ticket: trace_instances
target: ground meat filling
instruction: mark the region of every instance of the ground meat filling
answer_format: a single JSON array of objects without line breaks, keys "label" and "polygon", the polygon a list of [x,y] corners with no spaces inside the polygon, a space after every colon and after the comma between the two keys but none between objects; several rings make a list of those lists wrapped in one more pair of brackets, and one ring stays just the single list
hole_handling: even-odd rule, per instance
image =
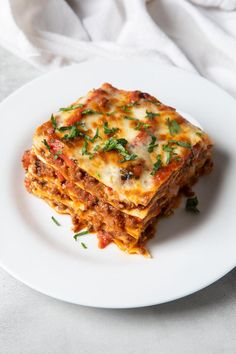
[{"label": "ground meat filling", "polygon": [[[126,229],[135,229],[139,227],[140,231],[146,228],[149,220],[143,221],[136,217],[126,214],[95,196],[85,191],[74,184],[72,180],[67,180],[57,171],[40,161],[33,152],[26,151],[23,157],[23,165],[25,169],[31,177],[26,177],[25,185],[28,190],[33,193],[32,182],[37,183],[39,189],[49,193],[53,197],[59,197],[61,201],[69,199],[75,202],[79,201],[84,203],[84,211],[91,210],[93,213],[96,212],[96,217],[93,217],[93,223],[100,224],[96,219],[102,218],[108,227],[119,232],[125,232]],[[187,162],[181,171],[177,172],[163,189],[162,196],[151,207],[149,211],[150,217],[154,217],[160,214],[166,214],[170,213],[173,207],[173,202],[183,187],[194,183],[199,175],[210,172],[212,165],[206,154],[198,157],[199,161],[196,169],[192,170],[192,166],[191,161]],[[88,178],[86,183],[93,183],[94,178]],[[193,176],[191,180],[191,175]]]},{"label": "ground meat filling", "polygon": [[[169,215],[178,205],[182,194],[188,195],[191,190],[191,185],[196,182],[197,178],[204,173],[209,173],[212,168],[212,162],[207,152],[202,153],[196,157],[197,161],[193,165],[191,160],[187,161],[181,170],[176,172],[160,192],[160,198],[150,207],[148,217],[143,220],[133,216],[126,214],[100,199],[97,195],[93,195],[75,185],[72,179],[66,180],[62,174],[50,166],[47,165],[37,158],[33,151],[26,151],[23,156],[22,161],[24,167],[26,171],[25,186],[28,191],[46,200],[50,206],[54,208],[60,213],[67,213],[71,215],[75,233],[85,227],[92,232],[98,232],[98,237],[99,247],[103,248],[111,242],[120,242],[124,248],[128,248],[132,244],[141,249],[148,239],[152,237],[155,231],[154,225],[158,215]],[[81,178],[84,178],[88,184],[98,185],[98,181],[94,184],[94,179],[84,173],[77,171]],[[139,235],[138,239],[129,234],[130,230],[138,230]],[[83,210],[80,209],[79,203],[83,203]],[[124,171],[124,175],[131,172]],[[135,169],[132,173],[138,173]]]}]

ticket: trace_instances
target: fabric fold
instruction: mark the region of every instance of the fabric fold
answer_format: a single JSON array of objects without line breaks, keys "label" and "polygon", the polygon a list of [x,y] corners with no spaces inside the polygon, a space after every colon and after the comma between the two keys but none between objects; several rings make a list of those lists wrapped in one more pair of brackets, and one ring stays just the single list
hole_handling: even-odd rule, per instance
[{"label": "fabric fold", "polygon": [[189,71],[196,72],[218,84],[236,97],[236,0],[154,0],[150,1],[140,0],[116,0],[112,1],[102,0],[67,0],[33,0],[29,1],[5,0],[0,3],[0,45],[35,66],[45,71],[67,65],[93,59],[97,57],[117,60],[129,57],[144,57],[153,59],[162,64],[173,65]]}]

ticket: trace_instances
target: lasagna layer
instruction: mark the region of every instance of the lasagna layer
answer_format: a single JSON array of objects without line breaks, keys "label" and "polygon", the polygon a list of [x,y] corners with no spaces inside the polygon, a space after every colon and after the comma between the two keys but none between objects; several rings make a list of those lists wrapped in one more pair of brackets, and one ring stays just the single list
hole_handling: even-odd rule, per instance
[{"label": "lasagna layer", "polygon": [[[75,180],[79,187],[93,194],[100,194],[97,196],[115,207],[140,218],[145,218],[155,201],[161,197],[161,193],[165,193],[165,185],[174,173],[183,167],[186,161],[194,155],[205,151],[213,145],[207,134],[187,121],[172,108],[167,106],[148,94],[138,91],[126,91],[117,89],[108,84],[104,84],[98,89],[90,92],[70,106],[62,109],[36,130],[33,141],[34,150],[38,157],[55,168],[61,170]],[[97,182],[97,186],[93,187]]]},{"label": "lasagna layer", "polygon": [[210,172],[212,165],[212,142],[206,133],[183,118],[175,109],[165,105],[149,94],[138,91],[129,91],[119,90],[108,84],[103,84],[101,88],[91,91],[68,107],[63,107],[46,122],[36,129],[31,150],[24,152],[23,165],[26,171],[25,184],[28,191],[43,199],[58,212],[71,215],[75,233],[85,228],[92,232],[97,232],[100,248],[112,242],[127,252],[149,255],[145,245],[146,241],[153,236],[155,223],[159,217],[170,214],[178,204],[183,190],[188,190],[202,173]]},{"label": "lasagna layer", "polygon": [[26,171],[25,184],[28,191],[33,194],[44,200],[59,213],[71,215],[75,232],[79,231],[84,228],[88,228],[92,232],[97,232],[100,247],[105,247],[108,243],[113,242],[118,245],[121,249],[129,252],[147,255],[149,254],[145,247],[145,242],[153,236],[154,228],[153,226],[157,220],[156,216],[161,216],[170,214],[177,205],[183,188],[188,187],[195,182],[197,177],[203,173],[208,172],[211,168],[210,160],[206,158],[208,154],[203,154],[201,159],[198,159],[198,163],[194,164],[194,169],[190,160],[185,164],[184,169],[179,171],[178,176],[175,174],[166,186],[166,190],[165,197],[163,197],[156,203],[155,208],[150,209],[147,217],[143,220],[124,213],[110,205],[100,200],[95,196],[79,188],[70,180],[66,179],[58,171],[47,165],[37,158],[33,151],[26,151],[23,158],[23,164]]}]

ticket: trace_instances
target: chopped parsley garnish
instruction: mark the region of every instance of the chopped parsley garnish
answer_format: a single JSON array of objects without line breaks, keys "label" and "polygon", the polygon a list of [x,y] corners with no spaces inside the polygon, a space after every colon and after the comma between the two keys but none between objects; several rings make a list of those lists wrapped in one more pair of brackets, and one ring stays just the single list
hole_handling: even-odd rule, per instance
[{"label": "chopped parsley garnish", "polygon": [[63,139],[68,140],[73,139],[77,137],[82,136],[83,138],[84,134],[84,133],[79,130],[76,125],[74,125],[70,127],[70,131],[69,133],[64,135],[63,138]]},{"label": "chopped parsley garnish", "polygon": [[170,162],[171,158],[171,152],[167,152],[167,157],[166,162],[167,166]]},{"label": "chopped parsley garnish", "polygon": [[169,143],[175,144],[181,147],[182,147],[186,148],[191,149],[192,146],[191,145],[189,142],[179,141],[174,140],[170,140]]},{"label": "chopped parsley garnish", "polygon": [[75,104],[77,105],[72,105],[68,107],[62,108],[60,108],[60,111],[69,111],[74,110],[78,108],[81,108],[85,105],[81,104]]},{"label": "chopped parsley garnish", "polygon": [[58,226],[62,226],[61,225],[56,219],[53,215],[51,218],[54,223]]},{"label": "chopped parsley garnish", "polygon": [[99,178],[101,178],[101,175],[98,173],[96,173],[96,176]]},{"label": "chopped parsley garnish", "polygon": [[136,126],[135,129],[135,130],[139,130],[146,129],[150,128],[150,125],[141,121],[139,121]]},{"label": "chopped parsley garnish", "polygon": [[82,155],[90,155],[90,154],[87,150],[88,144],[87,140],[85,140],[82,148]]},{"label": "chopped parsley garnish", "polygon": [[73,237],[76,241],[78,237],[88,234],[90,232],[87,230],[83,230],[85,231],[82,231],[78,233],[76,233]]},{"label": "chopped parsley garnish", "polygon": [[116,133],[119,129],[120,128],[114,128],[116,127],[110,128],[108,126],[108,122],[105,122],[103,126],[104,130],[104,133],[107,134],[107,135]]},{"label": "chopped parsley garnish", "polygon": [[101,113],[96,111],[92,109],[86,109],[81,112],[82,115],[95,114],[101,114]]},{"label": "chopped parsley garnish", "polygon": [[134,102],[129,103],[125,105],[119,107],[125,112],[130,112],[130,108],[136,105],[139,105],[139,102],[138,101],[134,101]]},{"label": "chopped parsley garnish", "polygon": [[99,151],[101,147],[100,146],[98,143],[94,148],[93,151],[97,152],[98,151]]},{"label": "chopped parsley garnish", "polygon": [[57,128],[57,123],[55,118],[53,114],[51,116],[51,120],[54,130],[58,129]]},{"label": "chopped parsley garnish", "polygon": [[158,146],[158,144],[156,144],[157,139],[156,137],[152,135],[151,137],[151,141],[149,145],[148,146],[148,151],[149,153],[153,152],[154,148]]},{"label": "chopped parsley garnish", "polygon": [[83,242],[81,242],[82,247],[85,249],[87,249],[88,248],[86,244]]},{"label": "chopped parsley garnish", "polygon": [[126,151],[127,152],[123,152],[119,151],[122,156],[124,157],[123,160],[119,161],[122,163],[128,161],[134,160],[138,157],[137,156],[136,154],[130,154]]},{"label": "chopped parsley garnish", "polygon": [[151,175],[154,176],[161,166],[162,165],[161,156],[159,153],[157,156],[157,159],[153,166],[153,171],[152,169]]},{"label": "chopped parsley garnish", "polygon": [[93,155],[91,152],[89,152],[87,148],[88,148],[88,141],[85,139],[82,149],[82,155],[88,155],[90,160],[91,159],[94,157],[94,153]]},{"label": "chopped parsley garnish", "polygon": [[196,132],[195,133],[195,134],[201,137],[202,136],[202,132],[198,131]]},{"label": "chopped parsley garnish", "polygon": [[150,112],[146,110],[146,118],[153,119],[158,116],[160,116],[160,114],[158,113]]},{"label": "chopped parsley garnish", "polygon": [[113,112],[106,112],[106,115],[109,116],[113,115],[117,112],[115,111],[111,111]]},{"label": "chopped parsley garnish", "polygon": [[170,162],[173,155],[178,155],[174,152],[175,148],[168,145],[163,145],[162,148],[164,152],[165,150],[167,157],[166,162],[167,166]]},{"label": "chopped parsley garnish", "polygon": [[198,199],[195,195],[195,197],[188,198],[186,201],[186,205],[185,208],[186,210],[194,213],[198,213],[200,212],[198,208],[197,209],[198,203]]},{"label": "chopped parsley garnish", "polygon": [[117,145],[121,145],[122,147],[127,146],[125,145],[129,142],[125,139],[117,139],[113,137],[109,138],[105,143],[104,148],[103,146],[103,151],[108,151],[115,150],[117,147]]},{"label": "chopped parsley garnish", "polygon": [[58,150],[54,155],[54,158],[55,160],[58,159],[59,155],[60,155],[62,154],[62,150]]},{"label": "chopped parsley garnish", "polygon": [[128,105],[124,105],[119,107],[125,112],[130,112],[130,109]]},{"label": "chopped parsley garnish", "polygon": [[50,152],[51,149],[47,141],[45,140],[47,139],[43,139],[42,143],[43,141],[43,143]]},{"label": "chopped parsley garnish", "polygon": [[93,142],[98,138],[100,138],[101,139],[99,135],[99,129],[97,128],[94,136],[91,141]]},{"label": "chopped parsley garnish", "polygon": [[114,150],[118,152],[123,156],[123,160],[119,161],[122,162],[133,160],[137,158],[137,155],[133,154],[131,154],[126,150],[125,146],[127,145],[128,141],[125,139],[117,139],[113,137],[112,138],[108,138],[110,139],[106,141],[104,147],[103,146],[103,151],[110,151]]},{"label": "chopped parsley garnish", "polygon": [[170,134],[173,136],[179,133],[180,131],[180,127],[176,120],[170,120],[170,118],[166,118],[168,119],[166,120],[169,130]]},{"label": "chopped parsley garnish", "polygon": [[98,138],[102,139],[101,138],[99,135],[99,130],[97,127],[95,134],[93,138],[92,138],[87,135],[85,135],[85,139],[89,140],[90,142],[94,143],[97,138]]},{"label": "chopped parsley garnish", "polygon": [[85,128],[85,122],[79,121],[80,122],[76,122],[74,125],[68,126],[62,126],[56,129],[61,132],[71,130],[75,125],[75,127],[80,126],[85,130],[88,130],[86,129]]},{"label": "chopped parsley garnish", "polygon": [[70,130],[70,132],[62,137],[62,139],[68,140],[73,139],[77,137],[82,137],[87,140],[93,143],[94,143],[97,138],[100,138],[98,127],[96,130],[94,137],[92,138],[87,135],[80,130],[79,130],[77,126],[80,125],[83,127],[84,123],[85,122],[79,122],[74,125],[66,127],[62,127],[58,129],[62,131]]},{"label": "chopped parsley garnish", "polygon": [[72,128],[72,126],[62,126],[57,129],[57,130],[61,132],[71,130]]},{"label": "chopped parsley garnish", "polygon": [[139,119],[132,117],[128,116],[124,116],[124,118],[128,120],[139,121]]}]

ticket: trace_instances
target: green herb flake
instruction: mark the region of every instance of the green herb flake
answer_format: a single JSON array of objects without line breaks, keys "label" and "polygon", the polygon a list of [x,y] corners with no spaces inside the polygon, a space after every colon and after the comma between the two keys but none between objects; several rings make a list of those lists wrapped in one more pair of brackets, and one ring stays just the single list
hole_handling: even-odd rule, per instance
[{"label": "green herb flake", "polygon": [[153,166],[153,171],[152,169],[151,175],[154,176],[161,166],[162,165],[161,156],[159,153],[157,156],[157,159]]},{"label": "green herb flake", "polygon": [[85,105],[81,104],[75,104],[77,105],[72,105],[68,107],[62,108],[60,108],[60,111],[69,111],[74,110],[80,108],[81,108]]},{"label": "green herb flake", "polygon": [[127,153],[122,153],[120,152],[123,157],[124,157],[120,162],[122,163],[128,161],[134,160],[138,157],[137,156],[136,154],[130,154],[126,152]]},{"label": "green herb flake", "polygon": [[167,156],[166,161],[167,166],[170,162],[173,155],[176,155],[175,151],[174,153],[175,148],[168,145],[163,145],[162,147],[163,151],[165,151]]},{"label": "green herb flake", "polygon": [[94,148],[93,151],[95,152],[99,151],[101,147],[100,146],[98,143]]},{"label": "green herb flake", "polygon": [[166,152],[166,157],[167,155],[166,160],[166,165],[168,165],[170,163],[171,159],[171,154],[172,152],[168,150]]},{"label": "green herb flake", "polygon": [[92,109],[86,109],[81,112],[82,115],[97,114],[101,114],[101,113],[96,111]]},{"label": "green herb flake", "polygon": [[74,125],[68,126],[62,126],[56,129],[61,132],[62,132],[70,130],[75,128],[79,126],[80,126],[85,130],[86,130],[85,126],[85,122],[79,121],[80,122],[76,122]]},{"label": "green herb flake", "polygon": [[166,165],[169,165],[171,160],[171,154],[172,153],[168,152],[167,153]]},{"label": "green herb flake", "polygon": [[85,235],[89,233],[89,231],[87,230],[83,230],[85,231],[82,231],[78,233],[76,233],[73,237],[77,242],[77,238]]},{"label": "green herb flake", "polygon": [[152,135],[151,137],[151,141],[149,145],[148,146],[148,152],[150,153],[154,151],[154,148],[158,146],[158,144],[156,144],[157,139],[156,137]]},{"label": "green herb flake", "polygon": [[190,149],[192,148],[191,143],[182,141],[170,140],[169,143],[175,144],[181,147],[182,147]]},{"label": "green herb flake", "polygon": [[72,126],[63,126],[56,129],[61,132],[67,131],[72,129]]},{"label": "green herb flake", "polygon": [[55,155],[54,153],[54,158],[55,160],[58,159],[59,155],[63,154],[62,153],[62,150],[58,150],[56,153]]},{"label": "green herb flake", "polygon": [[138,156],[134,154],[130,154],[126,149],[125,146],[127,145],[128,141],[125,139],[118,139],[111,137],[113,138],[111,138],[105,142],[105,144],[103,148],[103,151],[110,151],[114,150],[118,152],[123,156],[123,160],[119,161],[122,162],[128,161],[132,160],[135,160],[137,157]]},{"label": "green herb flake", "polygon": [[103,146],[103,151],[110,151],[116,149],[117,145],[121,145],[122,147],[127,146],[125,145],[129,142],[125,139],[117,139],[113,137],[111,138],[109,138],[105,143],[104,148]]},{"label": "green herb flake", "polygon": [[96,142],[94,141],[98,138],[102,139],[101,138],[99,135],[99,129],[97,128],[94,136],[91,141],[94,142]]},{"label": "green herb flake", "polygon": [[175,148],[168,145],[163,145],[162,147],[163,151],[168,152],[173,152]]},{"label": "green herb flake", "polygon": [[82,155],[86,155],[90,157],[88,158],[91,159],[94,157],[94,154],[93,154],[87,150],[88,146],[88,142],[89,141],[85,140],[82,148]]},{"label": "green herb flake", "polygon": [[58,226],[62,226],[61,225],[56,219],[53,215],[51,218],[54,223]]},{"label": "green herb flake", "polygon": [[87,135],[85,135],[85,139],[86,139],[91,142],[94,143],[97,138],[98,138],[102,139],[101,138],[99,135],[99,130],[97,127],[95,134],[93,138],[92,138]]},{"label": "green herb flake", "polygon": [[180,131],[181,130],[179,125],[176,120],[170,120],[169,116],[166,121],[169,129],[169,131],[171,135],[172,136],[173,136],[179,133]]},{"label": "green herb flake", "polygon": [[141,121],[139,121],[136,126],[135,129],[136,130],[140,130],[144,129],[145,130],[151,127],[150,126],[150,125]]},{"label": "green herb flake", "polygon": [[81,242],[82,247],[85,249],[87,249],[88,248],[86,244],[83,242]]},{"label": "green herb flake", "polygon": [[125,119],[135,121],[139,121],[139,119],[132,117],[128,116],[124,116]]},{"label": "green herb flake", "polygon": [[123,110],[125,112],[130,113],[131,112],[129,106],[128,105],[125,105],[118,107]]},{"label": "green herb flake", "polygon": [[107,135],[116,133],[119,129],[120,128],[114,128],[116,127],[110,128],[108,126],[108,122],[105,122],[103,126],[104,130],[104,133]]},{"label": "green herb flake", "polygon": [[57,128],[57,123],[56,119],[52,113],[51,118],[52,125],[54,129],[55,131]]},{"label": "green herb flake", "polygon": [[150,112],[146,110],[146,118],[153,119],[157,117],[157,116],[161,116],[160,115],[159,113]]},{"label": "green herb flake", "polygon": [[120,108],[125,112],[131,112],[130,108],[135,106],[140,104],[139,103],[138,101],[134,101],[134,102],[129,103],[125,105],[120,106],[119,108]]},{"label": "green herb flake", "polygon": [[202,137],[203,133],[201,131],[197,131],[196,133],[195,131],[195,134],[201,137]]},{"label": "green herb flake", "polygon": [[50,152],[51,148],[46,140],[47,139],[43,139],[42,143],[43,143]]},{"label": "green herb flake", "polygon": [[96,173],[96,176],[99,178],[101,178],[101,175],[98,173]]},{"label": "green herb flake", "polygon": [[186,201],[186,205],[185,207],[186,211],[188,211],[196,214],[200,212],[198,208],[197,208],[199,201],[198,203],[198,199],[195,195],[195,197],[188,198]]},{"label": "green herb flake", "polygon": [[88,151],[87,150],[88,144],[87,140],[85,140],[82,148],[82,155],[89,155]]},{"label": "green herb flake", "polygon": [[81,136],[79,137],[83,137],[86,135],[83,132],[78,129],[76,125],[72,125],[74,126],[70,126],[70,131],[69,133],[64,135],[62,138],[66,140],[74,139],[75,138]]}]

